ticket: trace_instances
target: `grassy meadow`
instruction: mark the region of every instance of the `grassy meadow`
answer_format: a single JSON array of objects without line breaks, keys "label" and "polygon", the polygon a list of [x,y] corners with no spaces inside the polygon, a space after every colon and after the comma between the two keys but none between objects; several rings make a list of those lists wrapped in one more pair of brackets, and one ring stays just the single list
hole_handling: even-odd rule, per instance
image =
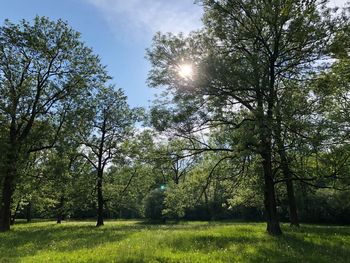
[{"label": "grassy meadow", "polygon": [[265,232],[265,223],[193,222],[184,222],[164,225],[148,224],[141,221],[107,221],[103,227],[98,228],[94,227],[94,222],[76,222],[72,221],[58,225],[54,222],[19,223],[9,232],[0,234],[0,262],[143,262],[196,262],[200,263],[209,262],[298,262],[302,263],[311,262],[324,263],[335,262],[350,262],[350,227],[345,227],[305,225],[298,229],[291,228],[287,225],[283,225],[284,236],[278,237],[270,237]]}]

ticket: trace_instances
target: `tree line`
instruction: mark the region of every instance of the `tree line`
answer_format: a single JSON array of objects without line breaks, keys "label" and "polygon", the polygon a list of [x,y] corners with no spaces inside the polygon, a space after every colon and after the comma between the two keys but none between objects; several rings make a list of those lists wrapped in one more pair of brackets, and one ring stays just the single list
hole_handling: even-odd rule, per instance
[{"label": "tree line", "polygon": [[[44,17],[36,17],[32,23],[24,20],[17,24],[6,20],[0,28],[0,142],[1,188],[0,231],[8,231],[18,216],[47,218],[56,217],[59,224],[66,217],[82,218],[97,217],[97,226],[104,225],[104,218],[147,218],[160,220],[199,219],[231,219],[266,220],[268,234],[281,235],[280,221],[285,220],[297,227],[301,221],[323,221],[329,223],[349,223],[350,148],[349,143],[349,60],[350,36],[349,9],[329,9],[326,1],[252,0],[203,0],[198,2],[204,9],[203,28],[187,36],[157,33],[146,55],[151,64],[148,81],[149,87],[161,87],[164,91],[149,110],[129,107],[123,91],[115,87],[100,59],[81,40],[80,35],[62,20],[54,21]],[[185,65],[193,70],[187,75],[181,74],[181,68]]]}]

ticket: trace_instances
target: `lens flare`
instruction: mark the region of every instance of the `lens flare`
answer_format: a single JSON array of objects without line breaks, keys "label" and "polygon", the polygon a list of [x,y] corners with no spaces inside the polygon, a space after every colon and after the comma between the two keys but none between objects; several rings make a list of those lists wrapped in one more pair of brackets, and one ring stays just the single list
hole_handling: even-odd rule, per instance
[{"label": "lens flare", "polygon": [[193,76],[193,66],[190,64],[183,64],[179,66],[178,73],[181,78],[187,79],[191,79]]}]

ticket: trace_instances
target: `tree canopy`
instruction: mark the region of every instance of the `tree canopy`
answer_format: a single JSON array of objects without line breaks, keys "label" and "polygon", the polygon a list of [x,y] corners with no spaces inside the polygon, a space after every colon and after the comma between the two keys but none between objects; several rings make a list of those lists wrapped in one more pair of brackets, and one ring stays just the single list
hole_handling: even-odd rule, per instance
[{"label": "tree canopy", "polygon": [[197,0],[204,10],[203,28],[187,35],[162,32],[156,34],[146,54],[151,66],[148,79],[149,86],[163,91],[149,110],[129,107],[124,91],[114,85],[98,56],[82,42],[80,35],[62,20],[52,21],[45,17],[37,17],[31,22],[23,20],[16,25],[6,20],[0,28],[0,126],[0,178],[1,188],[0,231],[7,231],[17,218],[56,218],[58,223],[69,218],[97,218],[97,226],[103,226],[105,218],[144,218],[163,221],[237,219],[259,221],[266,220],[269,235],[281,235],[280,221],[287,221],[295,227],[304,222],[349,223],[350,214],[349,75],[350,22],[348,9],[340,10],[328,8],[327,1]]}]

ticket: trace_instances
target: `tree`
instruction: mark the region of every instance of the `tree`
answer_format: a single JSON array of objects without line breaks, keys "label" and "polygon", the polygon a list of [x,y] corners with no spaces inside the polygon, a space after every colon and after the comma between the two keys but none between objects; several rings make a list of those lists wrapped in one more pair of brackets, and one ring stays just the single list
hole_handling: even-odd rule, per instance
[{"label": "tree", "polygon": [[[173,123],[182,121],[181,132],[187,135],[198,133],[198,129],[214,129],[220,126],[225,126],[229,129],[240,129],[249,122],[253,123],[258,140],[246,146],[260,156],[264,186],[264,201],[268,233],[272,235],[281,235],[276,206],[273,142],[279,138],[278,105],[285,80],[306,78],[316,69],[315,62],[320,60],[325,54],[333,33],[329,11],[325,7],[325,1],[253,1],[249,0],[221,1],[201,1],[205,9],[204,19],[206,27],[203,32],[195,33],[188,37],[156,34],[152,48],[147,53],[153,67],[150,73],[150,86],[169,86],[173,108],[180,120],[172,117]],[[179,69],[183,63],[192,63],[195,73],[191,78],[179,79]],[[236,148],[225,147],[214,149],[203,143],[202,145],[208,150],[231,152]],[[285,167],[289,166],[283,155],[284,146],[280,143],[280,155]],[[282,169],[286,176],[289,189],[291,184],[287,169]]]},{"label": "tree", "polygon": [[50,183],[49,191],[56,204],[55,207],[55,214],[57,219],[57,223],[60,224],[64,219],[68,213],[69,209],[68,208],[72,201],[72,192],[75,190],[73,186],[79,175],[76,170],[81,169],[82,164],[78,154],[76,145],[69,144],[61,141],[60,144],[56,145],[55,148],[51,149],[49,160],[44,164],[47,168],[46,169],[46,175],[47,179]]},{"label": "tree", "polygon": [[126,154],[122,150],[121,144],[133,134],[133,127],[139,116],[137,109],[130,109],[126,101],[126,97],[121,89],[116,89],[112,86],[101,88],[97,93],[94,101],[89,101],[91,118],[83,118],[81,122],[86,122],[88,128],[80,131],[80,139],[82,146],[82,154],[90,163],[96,172],[97,180],[96,190],[97,192],[97,226],[104,225],[103,213],[105,202],[103,195],[103,183],[104,171],[112,161],[117,162],[122,161]]},{"label": "tree", "polygon": [[[80,40],[80,34],[69,27],[67,23],[61,20],[54,22],[44,17],[36,17],[32,24],[24,20],[17,25],[6,20],[4,25],[0,28],[0,103],[1,125],[5,133],[3,138],[6,142],[5,151],[4,172],[2,188],[2,198],[0,216],[0,231],[9,231],[9,224],[11,199],[15,186],[19,168],[28,157],[28,153],[51,147],[55,141],[55,136],[47,137],[44,127],[49,120],[54,125],[55,129],[54,135],[58,133],[64,120],[65,112],[69,110],[69,104],[76,96],[85,92],[94,87],[94,83],[105,77],[105,72],[98,59]],[[38,139],[33,148],[29,137],[34,135],[34,130]]]}]

